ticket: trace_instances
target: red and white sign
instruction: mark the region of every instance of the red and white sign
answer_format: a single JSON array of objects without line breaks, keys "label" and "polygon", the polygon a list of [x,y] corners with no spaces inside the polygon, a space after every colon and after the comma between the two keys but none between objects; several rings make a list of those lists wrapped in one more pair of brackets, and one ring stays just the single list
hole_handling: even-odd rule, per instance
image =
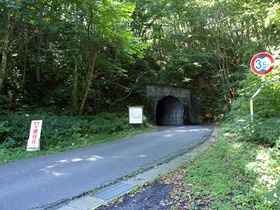
[{"label": "red and white sign", "polygon": [[36,151],[40,150],[40,139],[42,124],[42,120],[35,120],[31,122],[31,126],[30,133],[27,145],[27,147],[26,151]]},{"label": "red and white sign", "polygon": [[270,54],[266,53],[263,52],[258,54],[253,57],[250,64],[252,71],[256,74],[261,75],[265,75],[271,72],[274,66],[274,59]]}]

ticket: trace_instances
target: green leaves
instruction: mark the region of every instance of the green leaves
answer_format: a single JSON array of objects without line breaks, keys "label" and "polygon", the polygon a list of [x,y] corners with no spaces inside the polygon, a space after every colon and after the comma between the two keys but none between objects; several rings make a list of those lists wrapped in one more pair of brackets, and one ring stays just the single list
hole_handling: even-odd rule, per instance
[{"label": "green leaves", "polygon": [[[130,26],[135,5],[133,2],[110,0],[94,1],[68,0],[40,1],[20,0],[15,1],[0,1],[0,5],[9,13],[1,13],[2,20],[8,20],[7,16],[11,18],[11,24],[0,23],[0,33],[8,38],[1,40],[0,45],[4,50],[3,43],[9,43],[6,55],[7,59],[3,59],[3,63],[7,64],[7,70],[1,78],[6,78],[5,94],[9,91],[13,92],[12,94],[16,101],[23,104],[30,103],[40,105],[42,102],[35,96],[38,94],[43,98],[44,104],[68,105],[75,101],[77,108],[77,103],[82,100],[90,73],[89,69],[90,63],[98,51],[99,57],[96,59],[95,68],[94,81],[90,82],[89,88],[94,90],[91,97],[97,98],[101,91],[108,87],[102,86],[103,79],[109,80],[113,83],[121,83],[120,78],[127,76],[126,64],[130,65],[138,58],[143,58],[142,52],[147,46],[138,38],[133,36]],[[107,99],[102,99],[104,105]],[[16,106],[13,102],[10,106]],[[10,87],[18,87],[14,89]],[[63,94],[55,94],[59,92]]]},{"label": "green leaves", "polygon": [[[120,117],[116,114],[104,113],[94,116],[85,116],[80,118],[72,116],[57,116],[49,112],[42,112],[39,114],[15,114],[1,115],[0,126],[0,163],[36,156],[50,154],[85,147],[112,141],[128,136],[137,134],[152,130],[155,128],[151,126],[147,126],[147,128],[129,126],[127,113],[123,113]],[[43,119],[43,131],[41,135],[41,148],[40,152],[26,152],[26,144],[29,136],[30,122],[35,119]],[[148,124],[146,120],[143,122]]]},{"label": "green leaves", "polygon": [[[224,94],[219,88],[224,84],[242,80],[247,71],[252,54],[262,50],[268,50],[273,51],[279,44],[279,4],[276,0],[258,2],[230,1],[166,0],[134,0],[128,1],[106,0],[71,0],[35,1],[27,0],[5,1],[1,0],[0,4],[4,9],[1,15],[2,19],[8,21],[7,16],[11,18],[10,24],[0,23],[0,32],[3,37],[7,36],[7,41],[1,40],[0,45],[5,48],[3,43],[8,43],[8,49],[4,52],[7,68],[4,77],[4,93],[12,92],[13,98],[10,104],[16,108],[32,100],[31,104],[42,103],[35,97],[38,93],[44,102],[53,100],[52,104],[66,107],[74,101],[81,102],[88,82],[90,61],[98,54],[95,66],[97,71],[89,87],[92,91],[89,97],[97,98],[104,93],[103,98],[92,107],[98,111],[99,102],[109,101],[113,94],[107,93],[108,89],[115,89],[115,85],[109,86],[102,81],[129,87],[135,81],[135,76],[150,71],[149,77],[143,77],[147,83],[169,84],[191,88],[206,101],[211,101],[211,95]],[[279,83],[279,73],[268,80],[266,85],[272,89],[278,89]],[[57,90],[66,90],[55,98]],[[277,98],[278,94],[274,92],[270,97]],[[272,102],[280,104],[279,99]],[[137,64],[133,65],[136,60]]]},{"label": "green leaves", "polygon": [[279,181],[276,185],[272,185],[271,184],[270,189],[272,189],[272,191],[265,194],[264,195],[266,202],[270,203],[269,204],[272,208],[274,207],[278,209],[280,209],[280,183]]},{"label": "green leaves", "polygon": [[[191,186],[187,201],[191,200],[195,203],[200,199],[205,201],[204,206],[210,209],[217,208],[217,209],[226,207],[230,209],[234,208],[258,208],[255,206],[262,205],[263,208],[262,201],[254,191],[253,187],[256,181],[257,174],[246,172],[245,168],[248,161],[253,161],[256,153],[257,147],[256,145],[249,143],[236,141],[233,134],[229,134],[235,130],[233,126],[223,124],[222,129],[217,139],[211,144],[209,149],[196,156],[194,160],[188,163],[188,167],[184,170],[185,186]],[[185,205],[189,205],[190,202],[185,201]]]}]

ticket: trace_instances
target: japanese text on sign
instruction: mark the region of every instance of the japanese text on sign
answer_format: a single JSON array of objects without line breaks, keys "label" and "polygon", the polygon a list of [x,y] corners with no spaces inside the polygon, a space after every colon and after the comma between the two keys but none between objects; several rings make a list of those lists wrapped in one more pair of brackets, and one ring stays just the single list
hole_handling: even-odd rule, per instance
[{"label": "japanese text on sign", "polygon": [[40,150],[40,139],[42,124],[42,120],[36,120],[31,122],[31,127],[29,137],[27,144],[27,148],[26,151],[36,151]]},{"label": "japanese text on sign", "polygon": [[143,122],[143,107],[141,106],[139,107],[129,107],[129,123],[132,124],[142,124]]}]

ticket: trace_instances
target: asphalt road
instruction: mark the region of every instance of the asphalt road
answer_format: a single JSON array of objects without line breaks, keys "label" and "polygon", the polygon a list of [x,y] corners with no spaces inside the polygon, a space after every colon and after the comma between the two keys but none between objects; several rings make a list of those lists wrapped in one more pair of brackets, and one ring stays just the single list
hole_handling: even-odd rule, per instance
[{"label": "asphalt road", "polygon": [[0,165],[0,209],[7,210],[24,209],[44,209],[67,199],[79,196],[88,191],[94,190],[99,187],[105,186],[122,177],[132,174],[140,169],[143,170],[167,161],[188,151],[197,145],[203,143],[212,133],[214,127],[208,126],[176,126],[157,131],[136,136],[113,142],[92,147],[65,152],[57,154],[33,158]]}]

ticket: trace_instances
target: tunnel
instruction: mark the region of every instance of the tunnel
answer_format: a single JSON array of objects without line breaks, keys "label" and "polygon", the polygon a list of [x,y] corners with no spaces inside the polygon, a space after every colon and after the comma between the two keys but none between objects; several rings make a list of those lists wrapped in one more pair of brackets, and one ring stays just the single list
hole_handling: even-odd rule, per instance
[{"label": "tunnel", "polygon": [[183,120],[184,110],[183,106],[179,100],[178,99],[178,98],[171,96],[166,96],[159,100],[157,105],[156,108],[156,124],[160,126],[170,126],[181,125],[183,124]]}]

